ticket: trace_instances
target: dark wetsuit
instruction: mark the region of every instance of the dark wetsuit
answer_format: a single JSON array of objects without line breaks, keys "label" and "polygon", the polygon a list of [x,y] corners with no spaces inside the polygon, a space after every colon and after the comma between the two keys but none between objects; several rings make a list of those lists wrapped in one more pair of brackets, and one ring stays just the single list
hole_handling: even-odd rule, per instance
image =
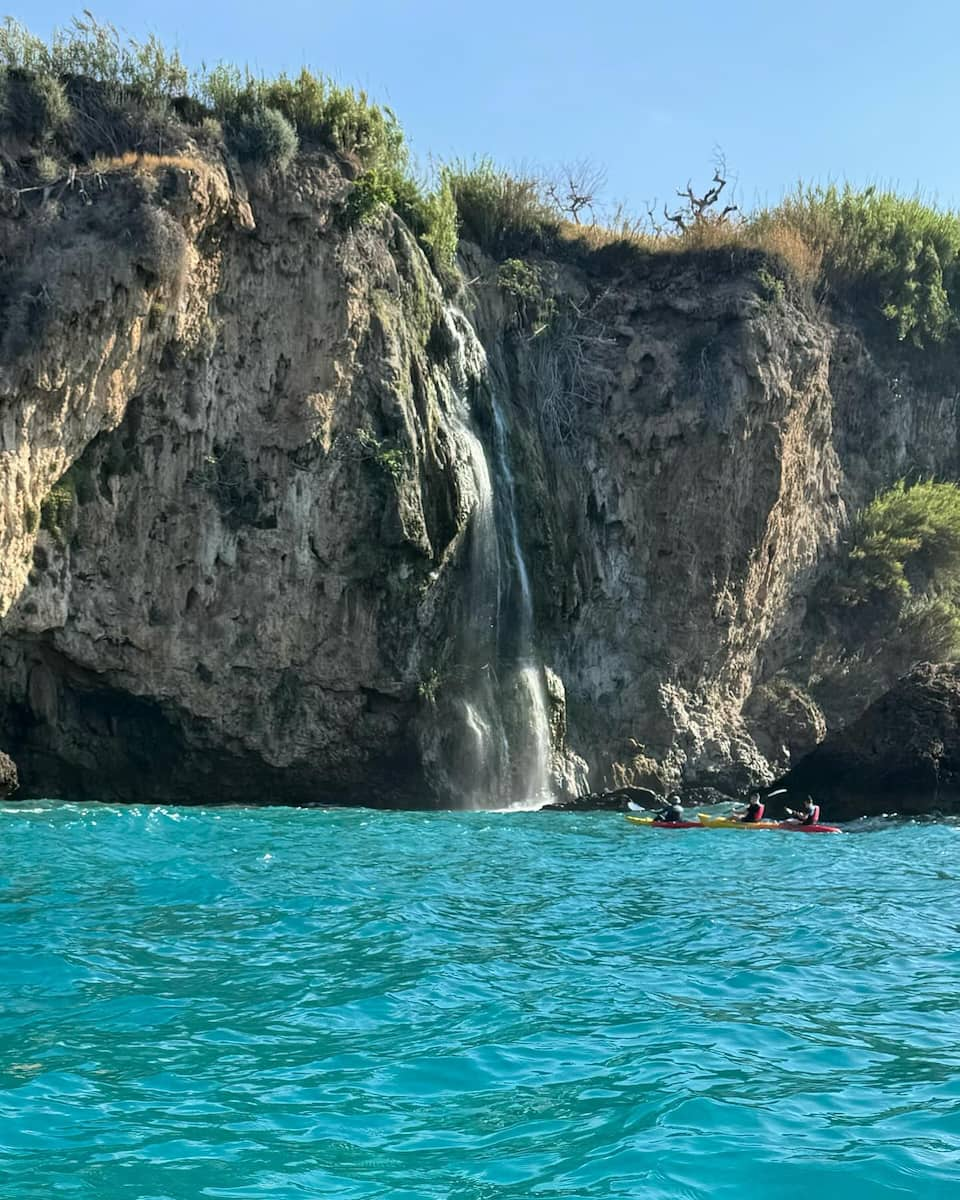
[{"label": "dark wetsuit", "polygon": [[761,821],[764,815],[765,807],[762,802],[757,801],[749,805],[745,814],[741,819],[743,823],[755,823]]},{"label": "dark wetsuit", "polygon": [[820,820],[820,811],[819,806],[815,805],[810,809],[801,810],[799,816],[802,825],[812,825],[819,824]]},{"label": "dark wetsuit", "polygon": [[658,812],[655,819],[661,822],[675,823],[684,821],[683,808],[677,804],[663,809]]}]

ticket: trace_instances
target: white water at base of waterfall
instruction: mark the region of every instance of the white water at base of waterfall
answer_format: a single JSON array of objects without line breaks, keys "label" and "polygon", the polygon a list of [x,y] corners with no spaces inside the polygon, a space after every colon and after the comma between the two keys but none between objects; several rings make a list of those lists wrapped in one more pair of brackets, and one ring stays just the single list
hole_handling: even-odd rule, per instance
[{"label": "white water at base of waterfall", "polygon": [[551,775],[551,752],[549,720],[542,669],[531,663],[520,669],[518,676],[521,686],[527,693],[534,753],[532,769],[526,782],[525,796],[521,802],[537,806],[550,801],[553,797],[550,785]]}]

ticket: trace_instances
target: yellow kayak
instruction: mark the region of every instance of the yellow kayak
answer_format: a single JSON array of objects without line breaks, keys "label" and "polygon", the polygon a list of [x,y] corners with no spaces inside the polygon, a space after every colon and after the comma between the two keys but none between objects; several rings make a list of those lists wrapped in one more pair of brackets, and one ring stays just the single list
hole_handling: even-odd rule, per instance
[{"label": "yellow kayak", "polygon": [[676,829],[703,828],[702,824],[696,821],[663,821],[653,817],[641,817],[626,815],[626,819],[631,822],[637,824],[655,828]]},{"label": "yellow kayak", "polygon": [[713,816],[703,813],[698,813],[698,819],[702,825],[712,828],[731,828],[743,830],[761,830],[780,829],[781,823],[777,821],[742,822],[727,816]]}]

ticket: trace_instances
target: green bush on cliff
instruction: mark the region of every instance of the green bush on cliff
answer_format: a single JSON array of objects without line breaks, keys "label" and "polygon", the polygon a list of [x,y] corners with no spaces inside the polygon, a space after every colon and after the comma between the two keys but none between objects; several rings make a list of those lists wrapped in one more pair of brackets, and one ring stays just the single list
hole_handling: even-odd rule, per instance
[{"label": "green bush on cliff", "polygon": [[886,658],[906,664],[923,658],[941,662],[960,653],[960,487],[953,483],[928,481],[909,485],[902,480],[880,494],[857,514],[850,531],[849,550],[831,590],[832,603],[839,603],[838,615],[846,630],[843,637],[850,646],[861,644],[867,661],[882,648]]},{"label": "green bush on cliff", "polygon": [[294,80],[284,74],[271,81],[227,64],[220,64],[196,80],[198,90],[217,115],[229,122],[264,107],[280,112],[293,127],[301,140],[320,144],[345,153],[354,154],[367,170],[405,171],[407,163],[407,152],[401,127],[390,109],[371,103],[364,92],[341,86],[304,68]]},{"label": "green bush on cliff", "polygon": [[249,111],[238,113],[227,125],[227,140],[234,152],[241,161],[251,162],[283,171],[287,169],[296,155],[298,147],[297,135],[292,125],[278,110],[264,106],[255,106]]},{"label": "green bush on cliff", "polygon": [[843,598],[849,603],[859,604],[886,597],[901,605],[916,594],[930,593],[943,597],[960,597],[960,487],[952,483],[928,481],[909,486],[901,480],[892,487],[879,495],[859,513],[853,526]]},{"label": "green bush on cliff", "polygon": [[457,208],[449,181],[442,172],[438,181],[432,190],[410,186],[407,180],[396,190],[395,209],[423,244],[437,269],[443,272],[452,267],[456,256],[459,236],[459,225]]},{"label": "green bush on cliff", "polygon": [[560,228],[560,215],[543,198],[539,181],[532,177],[515,176],[497,166],[489,159],[482,159],[470,165],[460,161],[444,167],[444,178],[451,191],[465,235],[494,256],[542,245],[556,236]]},{"label": "green bush on cliff", "polygon": [[348,226],[353,226],[371,223],[383,212],[384,208],[394,204],[396,197],[393,181],[387,176],[375,169],[364,173],[356,181],[345,202],[344,215]]},{"label": "green bush on cliff", "polygon": [[344,217],[348,227],[374,222],[387,206],[392,207],[418,239],[439,272],[444,273],[453,265],[458,243],[457,212],[448,183],[442,177],[432,192],[401,172],[387,169],[372,169],[358,177],[344,204]]},{"label": "green bush on cliff", "polygon": [[74,17],[68,28],[55,30],[48,45],[9,15],[0,26],[0,65],[37,75],[47,75],[55,78],[78,77],[109,85],[120,92],[133,91],[142,99],[168,99],[187,92],[190,75],[176,51],[167,51],[153,33],[144,41],[122,37],[113,24],[98,22],[88,11],[81,17]]},{"label": "green bush on cliff", "polygon": [[53,487],[41,502],[40,527],[50,533],[57,545],[64,549],[66,543],[66,531],[76,500],[76,485],[69,470]]},{"label": "green bush on cliff", "polygon": [[0,72],[0,119],[4,131],[30,142],[41,143],[50,140],[66,125],[71,115],[71,108],[62,84],[57,77],[47,73],[34,74],[14,69]]},{"label": "green bush on cliff", "polygon": [[942,341],[957,330],[960,313],[960,275],[957,268],[960,251],[960,217],[951,212],[937,210],[916,197],[906,197],[872,187],[862,190],[833,186],[799,188],[775,208],[754,218],[751,225],[759,232],[775,222],[794,229],[822,259],[822,276],[832,291],[892,322],[898,338],[921,346]]}]

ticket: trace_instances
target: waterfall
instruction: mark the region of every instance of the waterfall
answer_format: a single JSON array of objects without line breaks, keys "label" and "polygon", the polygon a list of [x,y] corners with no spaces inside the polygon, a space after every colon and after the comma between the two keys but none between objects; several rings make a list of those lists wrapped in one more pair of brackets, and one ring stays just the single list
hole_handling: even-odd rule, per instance
[{"label": "waterfall", "polygon": [[491,406],[494,420],[495,448],[498,472],[501,481],[500,502],[505,511],[514,569],[520,593],[518,606],[519,618],[514,637],[516,660],[514,670],[526,726],[524,733],[528,745],[521,781],[522,799],[547,801],[550,797],[551,751],[547,701],[542,666],[538,667],[534,661],[535,648],[533,643],[534,615],[529,577],[519,535],[515,484],[509,456],[508,435],[502,412],[495,393],[491,392]]},{"label": "waterfall", "polygon": [[462,592],[460,626],[444,689],[444,702],[450,724],[438,741],[437,768],[445,786],[464,807],[501,807],[545,802],[551,798],[551,740],[543,665],[535,659],[533,599],[519,532],[516,489],[510,458],[508,428],[495,394],[488,389],[493,439],[493,472],[466,397],[471,383],[486,379],[486,357],[466,318],[453,308],[448,313],[448,326],[454,346],[452,386],[447,397],[447,421],[457,448],[457,477],[462,505],[469,509],[466,562],[467,576]]}]

